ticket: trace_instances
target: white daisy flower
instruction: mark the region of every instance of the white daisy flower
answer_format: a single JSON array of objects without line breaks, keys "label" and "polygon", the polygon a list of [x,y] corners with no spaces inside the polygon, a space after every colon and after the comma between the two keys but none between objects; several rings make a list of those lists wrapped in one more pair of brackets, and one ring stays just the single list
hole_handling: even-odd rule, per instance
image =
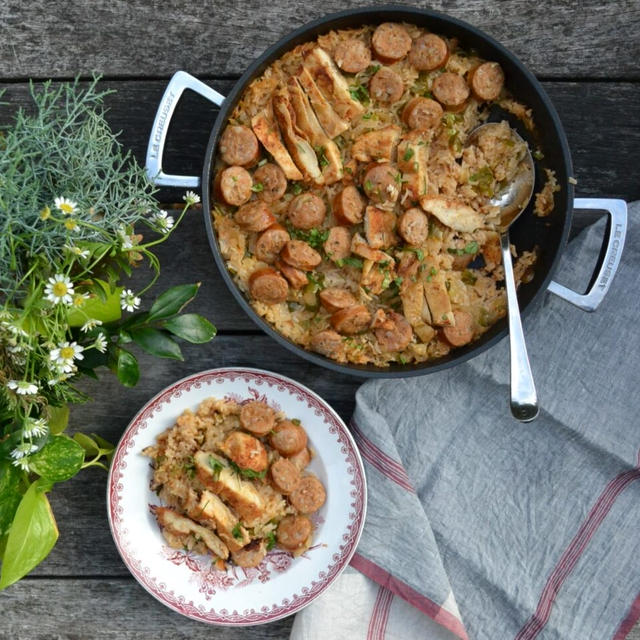
[{"label": "white daisy flower", "polygon": [[54,201],[55,207],[66,215],[70,215],[74,213],[77,207],[76,203],[66,198],[62,197],[57,197]]},{"label": "white daisy flower", "polygon": [[27,457],[22,457],[24,458],[14,459],[12,462],[13,466],[17,467],[24,471],[29,472],[30,468],[29,461]]},{"label": "white daisy flower", "polygon": [[67,218],[69,219],[65,220],[64,225],[68,231],[75,231],[77,232],[81,229],[74,218]]},{"label": "white daisy flower", "polygon": [[75,342],[64,342],[59,344],[57,348],[53,349],[50,353],[50,358],[60,370],[66,373],[72,372],[75,368],[73,364],[74,359],[77,360],[81,360],[85,357],[82,354],[84,348]]},{"label": "white daisy flower", "polygon": [[25,381],[10,380],[5,384],[9,389],[14,391],[20,395],[34,395],[38,393],[38,387],[36,384]]},{"label": "white daisy flower", "polygon": [[141,299],[134,294],[131,289],[126,289],[121,292],[121,308],[130,312],[132,312],[137,309],[138,309],[141,303]]},{"label": "white daisy flower", "polygon": [[40,418],[36,419],[32,418],[26,418],[25,422],[23,426],[23,432],[26,437],[39,437],[45,435],[48,431],[48,426],[44,418]]},{"label": "white daisy flower", "polygon": [[70,279],[66,276],[62,274],[57,274],[53,277],[50,277],[46,286],[45,287],[45,299],[46,299],[55,304],[63,303],[69,306],[72,302],[72,296],[74,293],[73,285]]},{"label": "white daisy flower", "polygon": [[64,245],[64,248],[71,253],[79,257],[84,260],[88,258],[90,254],[89,250],[83,250],[76,246]]},{"label": "white daisy flower", "polygon": [[10,456],[15,460],[23,458],[28,455],[36,451],[38,447],[28,442],[23,442],[15,446],[15,448],[11,451]]},{"label": "white daisy flower", "polygon": [[104,353],[106,350],[108,345],[107,340],[104,334],[100,333],[96,338],[93,345],[95,349],[97,349],[100,353]]},{"label": "white daisy flower", "polygon": [[185,195],[184,194],[183,199],[187,204],[189,206],[199,203],[200,203],[200,196],[194,192],[192,191],[187,191]]},{"label": "white daisy flower", "polygon": [[85,323],[81,328],[81,332],[85,333],[93,329],[98,326],[102,326],[103,322],[97,319],[90,319],[85,322]]},{"label": "white daisy flower", "polygon": [[72,305],[75,307],[81,307],[83,306],[85,301],[89,299],[90,297],[88,293],[78,293],[73,296]]},{"label": "white daisy flower", "polygon": [[122,249],[131,249],[133,246],[132,238],[125,230],[124,226],[121,226],[117,229],[117,233],[119,237]]},{"label": "white daisy flower", "polygon": [[162,233],[166,233],[171,230],[174,225],[175,221],[173,217],[168,215],[168,213],[164,210],[162,210],[154,216],[154,220],[157,225]]}]

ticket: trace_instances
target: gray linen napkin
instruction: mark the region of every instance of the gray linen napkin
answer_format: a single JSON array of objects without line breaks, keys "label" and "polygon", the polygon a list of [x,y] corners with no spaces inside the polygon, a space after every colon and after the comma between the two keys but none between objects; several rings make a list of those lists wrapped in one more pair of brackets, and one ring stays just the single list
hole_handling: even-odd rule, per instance
[{"label": "gray linen napkin", "polygon": [[[331,638],[344,637],[336,629],[361,630],[357,637],[471,638],[475,640],[623,638],[640,615],[640,328],[640,202],[629,209],[629,228],[621,265],[604,303],[590,315],[549,294],[525,321],[525,331],[542,410],[536,422],[521,425],[508,414],[509,361],[507,340],[464,365],[416,379],[371,381],[359,388],[352,428],[364,460],[369,489],[367,521],[352,566],[379,584],[380,588],[355,584],[353,572],[346,572],[326,594],[297,617],[291,638],[311,638],[331,625]],[[573,288],[584,288],[599,253],[605,220],[586,229],[568,246],[557,279]],[[425,617],[423,625],[391,604],[400,597],[447,629],[434,631]]]}]

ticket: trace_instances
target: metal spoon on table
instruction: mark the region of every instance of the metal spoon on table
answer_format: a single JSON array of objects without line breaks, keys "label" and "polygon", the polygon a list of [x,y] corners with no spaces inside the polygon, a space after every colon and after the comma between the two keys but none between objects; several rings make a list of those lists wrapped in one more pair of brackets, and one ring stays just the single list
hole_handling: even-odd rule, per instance
[{"label": "metal spoon on table", "polygon": [[[535,419],[539,411],[537,395],[526,348],[519,309],[509,241],[509,228],[526,208],[533,194],[535,174],[534,163],[528,147],[525,142],[526,152],[520,162],[517,173],[513,180],[491,198],[490,204],[500,207],[500,221],[496,228],[500,232],[501,248],[505,278],[505,286],[507,295],[511,368],[510,377],[511,397],[510,401],[511,411],[514,417],[524,423]],[[479,134],[501,126],[497,123],[487,123],[476,128],[468,137],[467,146],[476,142]],[[521,143],[525,141],[511,128],[514,141]]]}]

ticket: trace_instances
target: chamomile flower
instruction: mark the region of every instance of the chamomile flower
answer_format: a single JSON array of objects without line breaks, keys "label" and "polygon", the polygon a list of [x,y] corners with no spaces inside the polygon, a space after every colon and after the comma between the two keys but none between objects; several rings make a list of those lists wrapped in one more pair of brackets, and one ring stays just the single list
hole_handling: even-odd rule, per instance
[{"label": "chamomile flower", "polygon": [[25,457],[36,451],[38,447],[28,442],[23,442],[15,446],[15,448],[10,452],[10,456],[15,460],[17,460]]},{"label": "chamomile flower", "polygon": [[81,328],[81,332],[87,333],[89,331],[103,324],[101,320],[95,319],[88,319]]},{"label": "chamomile flower", "polygon": [[82,354],[84,348],[75,342],[63,342],[51,351],[49,356],[51,361],[62,371],[68,373],[74,370],[73,360],[81,360],[85,357]]},{"label": "chamomile flower", "polygon": [[91,253],[87,250],[83,250],[76,246],[64,245],[64,248],[71,253],[79,257],[84,260],[88,258]]},{"label": "chamomile flower", "polygon": [[70,215],[74,213],[77,207],[76,203],[66,198],[62,197],[57,197],[54,201],[55,207],[66,215]]},{"label": "chamomile flower", "polygon": [[55,304],[63,303],[69,306],[72,302],[72,297],[74,293],[73,285],[70,279],[66,276],[62,274],[57,274],[53,277],[50,277],[45,288],[45,298]]},{"label": "chamomile flower", "polygon": [[120,226],[117,231],[117,233],[120,239],[121,244],[121,248],[125,250],[133,247],[132,237],[128,234],[123,226]]},{"label": "chamomile flower", "polygon": [[79,227],[76,220],[73,218],[69,218],[65,220],[64,225],[68,231],[78,231]]},{"label": "chamomile flower", "polygon": [[173,227],[175,222],[173,217],[168,215],[165,210],[162,210],[154,216],[154,220],[158,227],[161,232],[166,234]]},{"label": "chamomile flower", "polygon": [[195,204],[200,203],[200,196],[194,192],[192,191],[187,191],[185,195],[184,194],[183,199],[187,204],[189,206],[191,206]]},{"label": "chamomile flower", "polygon": [[19,395],[34,395],[38,393],[38,385],[26,381],[10,380],[5,384],[9,389],[14,391]]},{"label": "chamomile flower", "polygon": [[138,309],[141,303],[141,299],[134,294],[131,289],[126,289],[121,292],[121,309],[131,312]]},{"label": "chamomile flower", "polygon": [[26,472],[30,472],[30,467],[28,458],[27,457],[23,457],[18,459],[14,459],[12,462],[13,466],[17,467]]},{"label": "chamomile flower", "polygon": [[48,426],[46,420],[42,418],[35,419],[33,418],[26,418],[25,422],[23,426],[23,433],[25,437],[40,437],[45,435],[48,431]]},{"label": "chamomile flower", "polygon": [[51,216],[51,211],[49,207],[50,206],[46,206],[40,211],[39,216],[42,221],[49,219]]},{"label": "chamomile flower", "polygon": [[89,299],[90,297],[88,293],[78,293],[73,296],[72,305],[73,306],[77,308],[81,307],[84,305],[85,301]]},{"label": "chamomile flower", "polygon": [[94,342],[92,346],[101,353],[105,353],[108,344],[105,336],[103,333],[99,333]]}]

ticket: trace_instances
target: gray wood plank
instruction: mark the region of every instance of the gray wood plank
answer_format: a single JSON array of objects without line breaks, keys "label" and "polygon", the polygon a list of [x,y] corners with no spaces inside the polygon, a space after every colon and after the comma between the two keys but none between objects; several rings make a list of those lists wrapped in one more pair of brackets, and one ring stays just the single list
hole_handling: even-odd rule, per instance
[{"label": "gray wood plank", "polygon": [[[11,78],[41,77],[44,71],[55,77],[68,77],[96,70],[115,77],[165,76],[180,67],[201,75],[237,75],[265,49],[293,29],[323,15],[345,9],[345,3],[340,0],[326,0],[321,3],[295,3],[279,0],[266,3],[255,0],[234,0],[223,3],[194,2],[150,3],[143,0],[113,0],[57,2],[9,0],[0,4],[0,77]],[[535,73],[550,77],[581,78],[638,78],[637,62],[640,46],[637,36],[640,20],[640,8],[635,0],[567,2],[516,0],[434,0],[429,6],[471,23],[495,37],[522,59]],[[348,3],[350,7],[372,4],[371,0],[358,0]],[[407,0],[406,5],[425,6],[420,0]]]}]

